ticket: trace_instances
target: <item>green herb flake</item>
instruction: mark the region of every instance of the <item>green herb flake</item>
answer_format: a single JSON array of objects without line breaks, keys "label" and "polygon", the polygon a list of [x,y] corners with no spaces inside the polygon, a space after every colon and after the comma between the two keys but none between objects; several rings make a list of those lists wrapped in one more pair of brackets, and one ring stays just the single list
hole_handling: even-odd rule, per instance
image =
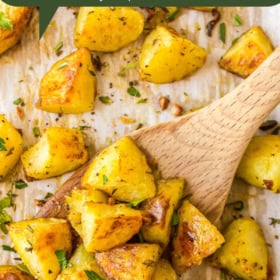
[{"label": "green herb flake", "polygon": [[56,249],[55,254],[57,258],[61,269],[67,268],[68,267],[72,267],[72,266],[68,261],[66,257],[66,252],[63,250],[57,250]]},{"label": "green herb flake", "polygon": [[96,76],[96,74],[93,70],[89,69],[88,68],[89,73],[93,76]]},{"label": "green herb flake", "polygon": [[233,22],[235,26],[239,26],[242,25],[243,21],[242,20],[238,14],[235,14],[233,17]]},{"label": "green herb flake", "polygon": [[59,64],[57,68],[58,70],[63,68],[69,65],[68,64],[67,62],[62,62],[64,63]]},{"label": "green herb flake", "polygon": [[15,180],[13,183],[13,185],[14,185],[16,189],[23,189],[27,187],[28,187],[28,185],[24,180],[20,179],[19,180]]},{"label": "green herb flake", "polygon": [[172,223],[171,221],[172,226],[174,226],[178,225],[179,221],[178,217],[177,212],[174,212],[172,218]]},{"label": "green herb flake", "polygon": [[24,100],[23,102],[22,98],[18,97],[20,98],[15,99],[13,102],[13,104],[19,106],[19,105],[23,106],[24,104]]},{"label": "green herb flake", "polygon": [[6,143],[4,139],[0,137],[0,151],[7,151]]},{"label": "green herb flake", "polygon": [[223,280],[227,280],[227,276],[226,275],[222,270],[220,274],[220,279]]},{"label": "green herb flake", "polygon": [[56,46],[54,47],[54,51],[58,54],[61,50],[63,46],[63,41],[59,41],[61,42],[58,42]]},{"label": "green herb flake", "polygon": [[132,96],[137,97],[141,97],[141,94],[140,93],[135,87],[131,86],[127,88],[127,93]]},{"label": "green herb flake", "polygon": [[145,199],[144,200],[142,199],[134,201],[128,203],[128,206],[132,207],[130,208],[135,208],[139,206],[139,204],[141,204]]},{"label": "green herb flake", "polygon": [[2,245],[2,250],[5,251],[16,253],[15,249],[7,245]]},{"label": "green herb flake", "polygon": [[169,21],[173,21],[178,14],[180,10],[181,9],[177,8],[167,16],[167,20]]},{"label": "green herb flake", "polygon": [[13,25],[11,21],[4,12],[0,11],[0,28],[4,30],[13,30]]},{"label": "green herb flake", "polygon": [[108,96],[100,96],[99,99],[99,101],[103,103],[104,104],[112,104],[112,99]]},{"label": "green herb flake", "polygon": [[276,224],[280,224],[280,219],[271,217],[270,220],[271,220],[270,225],[274,226],[274,228]]},{"label": "green herb flake", "polygon": [[87,125],[81,126],[83,125],[79,126],[79,129],[82,131],[86,129],[90,128],[90,126],[85,126]]},{"label": "green herb flake", "polygon": [[140,243],[144,243],[145,242],[142,232],[138,232],[138,235],[137,233],[139,240]]},{"label": "green herb flake", "polygon": [[36,126],[34,127],[33,128],[33,135],[36,137],[40,137],[41,135],[40,128]]},{"label": "green herb flake", "polygon": [[8,192],[7,196],[1,199],[0,202],[0,230],[5,234],[9,233],[8,232],[6,225],[13,221],[12,220],[11,216],[7,213],[5,209],[7,208],[14,207],[14,205],[13,201],[14,195],[10,192]]},{"label": "green herb flake", "polygon": [[234,210],[238,211],[242,211],[244,208],[244,202],[242,200],[238,200],[236,201],[227,203],[226,206],[230,206],[233,207]]},{"label": "green herb flake", "polygon": [[239,38],[238,37],[232,40],[232,45],[233,45],[237,42]]},{"label": "green herb flake", "polygon": [[105,185],[108,181],[108,177],[104,174],[102,175],[103,185]]},{"label": "green herb flake", "polygon": [[147,103],[148,99],[146,98],[142,99],[141,99],[136,103],[139,104],[143,104]]},{"label": "green herb flake", "polygon": [[136,68],[138,64],[137,62],[132,62],[134,63],[130,63],[125,66],[123,66],[118,74],[118,76],[122,76],[121,77],[125,76],[126,71],[130,69]]},{"label": "green herb flake", "polygon": [[29,270],[25,264],[24,263],[20,263],[16,265],[17,268],[22,271],[30,275],[31,275],[30,271]]},{"label": "green herb flake", "polygon": [[88,279],[89,280],[104,280],[104,278],[100,277],[97,273],[91,270],[84,270],[85,273]]},{"label": "green herb flake", "polygon": [[225,23],[221,23],[219,26],[219,36],[220,40],[224,43],[226,42],[226,27]]}]

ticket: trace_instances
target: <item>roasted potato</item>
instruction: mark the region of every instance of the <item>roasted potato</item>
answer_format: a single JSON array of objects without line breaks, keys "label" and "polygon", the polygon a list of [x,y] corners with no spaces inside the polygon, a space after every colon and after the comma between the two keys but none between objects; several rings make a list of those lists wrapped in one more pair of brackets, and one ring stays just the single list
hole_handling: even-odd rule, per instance
[{"label": "roasted potato", "polygon": [[81,113],[93,110],[94,106],[94,100],[96,93],[96,82],[95,69],[91,59],[91,54],[89,50],[85,48],[81,48],[56,62],[44,76],[41,81],[39,92],[39,99],[36,105],[37,108],[45,111],[56,113],[65,113],[70,114]]},{"label": "roasted potato", "polygon": [[118,204],[112,205],[90,202],[86,202],[81,215],[82,240],[87,251],[92,252],[104,251],[126,243],[130,239],[139,231],[142,225],[142,217],[141,212],[130,207],[124,204]]},{"label": "roasted potato", "polygon": [[60,271],[60,266],[59,261],[56,255],[56,250],[61,250],[65,251],[66,255],[70,253],[72,246],[72,237],[70,225],[66,220],[50,218],[40,218],[36,219],[28,220],[12,223],[9,227],[9,235],[14,245],[15,250],[20,256],[24,263],[35,278],[41,280],[54,280]]},{"label": "roasted potato", "polygon": [[77,232],[80,236],[82,235],[81,216],[84,206],[85,203],[91,201],[91,202],[100,203],[107,203],[108,199],[108,196],[104,193],[100,191],[96,190],[95,190],[76,189],[78,190],[73,190],[70,195],[66,196],[66,198],[67,206],[69,210],[68,219],[70,222],[72,226]]},{"label": "roasted potato", "polygon": [[180,179],[176,179],[162,180],[158,181],[157,190],[156,196],[152,198],[147,200],[141,205],[141,209],[145,215],[149,217],[151,221],[145,222],[141,230],[141,231],[145,240],[151,243],[159,243],[164,249],[169,242],[170,238],[172,217],[173,217],[175,209],[177,208],[179,200],[181,199],[184,186],[184,179]]},{"label": "roasted potato", "polygon": [[176,280],[178,279],[176,274],[169,261],[165,259],[161,258],[156,264],[154,273],[152,277],[152,280]]},{"label": "roasted potato", "polygon": [[100,270],[95,259],[94,254],[92,254],[86,251],[83,245],[79,245],[70,259],[69,262],[71,265],[70,267],[64,268],[56,279],[57,280],[87,280],[89,279],[86,273],[95,273],[100,277],[105,280],[106,279],[102,272]]},{"label": "roasted potato", "polygon": [[0,22],[3,22],[0,26],[0,55],[10,48],[14,46],[20,39],[26,28],[32,13],[32,8],[28,7],[17,7],[8,5],[4,2],[0,0]]},{"label": "roasted potato", "polygon": [[199,68],[204,64],[207,54],[205,50],[174,31],[163,26],[157,26],[146,38],[143,44],[139,58],[140,77],[143,80],[155,83],[168,83],[180,80],[189,75]]},{"label": "roasted potato", "polygon": [[9,265],[3,265],[1,266],[0,267],[0,280],[34,280],[34,278],[30,275],[22,271],[15,266]]},{"label": "roasted potato", "polygon": [[29,177],[36,179],[42,179],[57,176],[77,168],[88,160],[88,153],[85,147],[81,130],[68,128],[56,127],[52,127],[46,129],[43,135],[37,143],[22,154],[21,159],[25,173]]},{"label": "roasted potato", "polygon": [[0,181],[12,170],[18,161],[22,152],[22,138],[20,134],[6,118],[4,115],[0,114]]},{"label": "roasted potato", "polygon": [[224,241],[224,238],[214,225],[210,223],[208,219],[195,207],[187,200],[185,200],[180,207],[178,211],[178,227],[174,238],[172,242],[173,246],[172,257],[172,263],[176,272],[180,275],[193,265],[200,265],[203,259],[214,253],[221,245]]},{"label": "roasted potato", "polygon": [[220,267],[227,270],[236,277],[239,277],[245,280],[264,280],[268,279],[268,252],[266,242],[262,230],[256,221],[251,218],[239,218],[231,223],[224,232],[225,242],[219,250],[213,256],[214,263]]},{"label": "roasted potato", "polygon": [[144,16],[134,8],[128,7],[80,7],[77,20],[74,34],[75,44],[77,48],[85,47],[92,51],[107,52],[115,51],[136,40],[143,31],[144,25]]},{"label": "roasted potato", "polygon": [[117,200],[126,202],[130,202],[147,199],[154,196],[156,188],[151,168],[148,165],[145,156],[130,137],[125,136],[106,148],[95,158],[94,158],[86,172],[82,178],[81,182],[83,187],[90,189],[97,189],[105,192],[112,196]]},{"label": "roasted potato", "polygon": [[219,66],[224,69],[228,71],[236,74],[243,78],[245,78],[251,74],[273,51],[273,47],[268,36],[264,32],[260,26],[254,26],[240,36],[237,40],[227,51],[221,58],[219,61]]},{"label": "roasted potato", "polygon": [[157,262],[159,259],[161,252],[159,245],[155,244],[148,244],[143,243],[139,244],[129,244],[104,252],[96,253],[96,259],[98,264],[100,268],[105,274],[109,279],[120,280],[150,280],[154,272]]},{"label": "roasted potato", "polygon": [[257,136],[253,137],[246,150],[242,158],[236,173],[237,176],[243,179],[248,183],[258,187],[265,188],[273,192],[280,192],[280,167],[279,163],[280,159],[280,135],[267,135],[265,136]]}]

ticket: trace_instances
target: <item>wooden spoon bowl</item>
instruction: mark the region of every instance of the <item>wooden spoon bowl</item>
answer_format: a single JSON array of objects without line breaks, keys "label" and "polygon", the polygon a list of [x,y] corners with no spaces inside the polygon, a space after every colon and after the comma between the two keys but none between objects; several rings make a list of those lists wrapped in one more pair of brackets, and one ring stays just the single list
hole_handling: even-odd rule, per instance
[{"label": "wooden spoon bowl", "polygon": [[[184,116],[173,121],[163,123],[133,132],[131,136],[145,153],[157,161],[159,169],[164,178],[179,177],[184,177],[187,183],[187,191],[190,201],[200,209],[212,222],[216,223],[221,217],[232,183],[237,167],[246,148],[253,135],[261,124],[280,101],[280,48],[277,48],[254,73],[229,94],[197,112]],[[60,187],[56,193],[42,208],[37,217],[65,217],[67,212],[64,203],[64,195],[74,188],[80,186],[80,179],[89,165],[85,165],[80,169],[64,184]]]}]

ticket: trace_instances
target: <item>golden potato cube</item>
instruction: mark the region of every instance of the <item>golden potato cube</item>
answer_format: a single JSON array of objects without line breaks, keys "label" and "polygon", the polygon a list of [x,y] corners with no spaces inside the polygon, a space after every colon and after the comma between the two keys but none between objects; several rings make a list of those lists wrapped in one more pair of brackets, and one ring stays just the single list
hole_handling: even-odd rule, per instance
[{"label": "golden potato cube", "polygon": [[120,280],[133,280],[137,279],[142,280],[151,280],[155,269],[156,264],[159,259],[161,252],[160,246],[156,244],[148,244],[143,243],[139,244],[129,244],[104,252],[96,253],[96,259],[98,264],[101,269],[109,279]]},{"label": "golden potato cube", "polygon": [[7,121],[6,117],[4,115],[0,114],[0,181],[12,170],[18,161],[22,152],[22,138],[19,132],[15,129],[11,123]]},{"label": "golden potato cube", "polygon": [[43,135],[37,143],[22,154],[21,159],[25,173],[28,176],[35,179],[43,179],[57,176],[76,169],[88,160],[88,153],[85,147],[81,130],[68,128],[56,127],[46,129]]},{"label": "golden potato cube", "polygon": [[90,253],[86,251],[83,245],[79,245],[70,259],[69,262],[71,266],[63,269],[59,275],[56,280],[87,280],[92,278],[87,277],[86,271],[90,271],[90,273],[95,273],[101,278],[105,280],[106,279],[102,272],[100,270],[97,264],[94,254]]},{"label": "golden potato cube", "polygon": [[152,280],[177,280],[178,278],[176,274],[176,273],[168,260],[164,259],[160,259],[156,264],[154,273],[152,277]]},{"label": "golden potato cube", "polygon": [[193,265],[200,265],[203,259],[214,253],[221,245],[224,241],[224,238],[214,225],[195,207],[186,199],[182,204],[178,211],[178,221],[179,221],[176,234],[173,240],[172,263],[176,272],[180,275]]},{"label": "golden potato cube", "polygon": [[141,212],[130,207],[124,204],[118,204],[112,205],[90,202],[86,202],[81,215],[82,229],[82,240],[87,251],[92,252],[104,251],[125,243],[135,235],[140,229],[142,225],[142,217]]},{"label": "golden potato cube", "polygon": [[70,114],[81,113],[93,110],[94,106],[94,100],[96,92],[96,83],[95,69],[92,63],[90,50],[84,48],[80,48],[54,64],[41,80],[39,92],[39,99],[36,105],[37,108],[45,111],[56,113],[65,113]]},{"label": "golden potato cube", "polygon": [[143,44],[139,59],[140,75],[141,79],[147,81],[155,83],[168,83],[180,80],[189,75],[199,68],[202,67],[205,61],[207,54],[205,50],[186,38],[180,35],[173,30],[162,26],[157,26],[146,38]]},{"label": "golden potato cube", "polygon": [[151,243],[158,243],[164,248],[168,245],[170,237],[172,219],[175,211],[182,196],[184,185],[184,179],[179,178],[175,179],[162,180],[158,181],[157,192],[156,196],[145,201],[141,206],[144,214],[151,218],[151,221],[145,222],[141,230],[142,233],[145,240]]},{"label": "golden potato cube", "polygon": [[75,43],[76,47],[85,47],[92,51],[109,52],[115,51],[129,44],[137,39],[143,31],[144,25],[144,16],[134,8],[128,7],[80,7],[76,23],[74,35]]},{"label": "golden potato cube", "polygon": [[236,175],[244,180],[248,183],[258,187],[265,188],[273,192],[280,192],[280,167],[279,163],[280,159],[280,135],[267,135],[265,136],[257,136],[253,137],[246,150],[242,158],[236,173]]},{"label": "golden potato cube", "polygon": [[14,247],[24,263],[35,278],[41,280],[54,280],[60,271],[60,264],[55,252],[61,250],[65,251],[66,255],[71,252],[72,244],[72,239],[71,228],[69,224],[66,220],[51,218],[40,218],[17,222],[10,224],[9,229],[9,235],[14,245]]},{"label": "golden potato cube", "polygon": [[28,274],[22,271],[15,266],[9,265],[1,265],[0,268],[0,280],[34,280],[34,278]]},{"label": "golden potato cube", "polygon": [[13,46],[19,41],[27,26],[32,13],[32,7],[17,7],[8,5],[4,2],[0,0],[0,11],[1,17],[5,17],[9,23],[5,28],[0,27],[0,55]]},{"label": "golden potato cube", "polygon": [[145,156],[130,137],[126,136],[121,138],[110,146],[104,149],[92,162],[82,178],[82,186],[86,188],[91,188],[101,190],[112,196],[117,200],[121,201],[130,202],[146,199],[155,195],[155,191],[156,189],[151,168],[149,167]]},{"label": "golden potato cube", "polygon": [[272,52],[273,48],[270,40],[264,32],[260,26],[254,26],[240,36],[237,40],[227,51],[221,58],[219,61],[219,66],[224,69],[228,71],[236,74],[243,78],[245,78],[251,74]]},{"label": "golden potato cube", "polygon": [[251,218],[240,218],[233,221],[226,229],[224,233],[225,242],[219,250],[213,255],[214,263],[220,267],[227,270],[236,277],[239,277],[245,280],[252,280],[250,279],[261,280],[268,279],[268,251],[262,230],[256,221]]},{"label": "golden potato cube", "polygon": [[81,214],[83,210],[84,204],[89,201],[97,203],[107,203],[108,199],[108,196],[104,193],[100,191],[96,190],[77,189],[72,191],[70,195],[66,196],[66,200],[69,211],[68,218],[72,226],[77,232],[81,237],[82,232],[81,221]]}]

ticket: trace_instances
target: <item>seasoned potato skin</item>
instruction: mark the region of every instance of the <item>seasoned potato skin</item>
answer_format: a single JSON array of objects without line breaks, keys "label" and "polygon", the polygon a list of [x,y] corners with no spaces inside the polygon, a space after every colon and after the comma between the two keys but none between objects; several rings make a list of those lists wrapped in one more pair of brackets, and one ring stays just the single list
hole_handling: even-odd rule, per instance
[{"label": "seasoned potato skin", "polygon": [[168,260],[162,258],[156,264],[154,273],[152,277],[152,280],[176,280],[178,279],[176,273]]},{"label": "seasoned potato skin", "polygon": [[260,26],[253,26],[246,32],[241,35],[238,39],[219,60],[219,66],[224,69],[228,71],[238,75],[243,78],[245,78],[251,74],[273,51],[273,47],[269,39]]},{"label": "seasoned potato skin", "polygon": [[142,225],[142,216],[140,211],[132,208],[124,204],[119,204],[111,205],[99,203],[86,202],[81,215],[82,231],[82,240],[87,251],[92,252],[96,252],[105,251],[120,245],[124,244],[134,236],[140,229]]},{"label": "seasoned potato skin", "polygon": [[162,26],[157,26],[146,38],[143,44],[139,58],[140,77],[143,80],[155,83],[168,83],[180,80],[189,75],[199,68],[203,66],[207,55],[206,51],[189,40],[180,35],[173,30]]},{"label": "seasoned potato skin", "polygon": [[81,7],[79,11],[74,34],[75,44],[77,48],[85,47],[92,51],[108,52],[112,52],[117,50],[136,40],[144,30],[144,16],[134,8],[128,7]]},{"label": "seasoned potato skin", "polygon": [[75,169],[80,166],[88,160],[88,153],[85,147],[82,133],[79,129],[58,127],[52,127],[46,129],[43,135],[37,143],[22,154],[21,159],[25,173],[29,177],[36,179],[43,179],[57,176]]},{"label": "seasoned potato skin", "polygon": [[0,151],[0,181],[4,179],[7,174],[12,170],[18,161],[22,152],[22,138],[20,134],[14,127],[6,118],[4,115],[0,114],[0,138],[4,141],[4,145],[6,148],[6,150]]},{"label": "seasoned potato skin", "polygon": [[129,244],[104,252],[96,253],[96,259],[98,264],[100,268],[109,279],[120,280],[150,280],[154,272],[156,264],[159,259],[161,252],[159,245],[153,244],[142,243],[140,244]]},{"label": "seasoned potato skin", "polygon": [[8,5],[7,4],[0,0],[0,12],[4,12],[4,13],[10,20],[13,26],[13,30],[5,30],[1,28],[0,29],[0,55],[2,54],[15,45],[20,39],[27,26],[32,13],[32,8],[30,7],[16,7]]},{"label": "seasoned potato skin", "polygon": [[98,156],[94,158],[81,180],[82,187],[90,189],[97,189],[103,191],[112,196],[117,200],[126,202],[130,202],[147,199],[155,195],[156,188],[151,168],[148,165],[145,156],[130,137],[126,136],[121,138],[114,143],[103,150]]},{"label": "seasoned potato skin", "polygon": [[233,221],[226,229],[224,233],[225,241],[221,248],[217,250],[213,257],[214,263],[220,267],[227,270],[236,277],[240,277],[245,280],[264,280],[268,279],[268,252],[266,242],[262,230],[256,221],[251,218],[240,218]]},{"label": "seasoned potato skin", "polygon": [[1,265],[0,268],[0,280],[34,280],[34,278],[26,273],[25,273],[17,268],[16,266],[8,265]]},{"label": "seasoned potato skin", "polygon": [[187,200],[184,200],[178,211],[178,219],[179,221],[176,235],[173,240],[172,263],[176,272],[180,275],[193,265],[200,265],[203,259],[214,253],[221,245],[224,241],[224,238],[214,225],[210,223],[208,219],[195,207]]},{"label": "seasoned potato skin", "polygon": [[35,278],[42,280],[54,280],[60,271],[60,266],[57,258],[55,254],[55,250],[64,250],[68,255],[72,248],[72,237],[70,225],[66,220],[50,218],[39,218],[37,219],[28,220],[12,223],[9,227],[9,235],[14,245],[14,247],[24,263]]},{"label": "seasoned potato skin", "polygon": [[97,83],[95,73],[95,69],[91,59],[91,54],[89,50],[85,48],[80,48],[62,59],[58,60],[43,77],[40,84],[39,95],[39,99],[36,105],[37,108],[48,112],[72,114],[88,112],[94,109],[94,100],[96,93],[96,85]]},{"label": "seasoned potato skin", "polygon": [[264,136],[257,136],[253,137],[246,150],[242,158],[236,173],[236,175],[244,180],[248,183],[258,187],[265,188],[273,192],[280,192],[280,167],[279,163],[280,159],[280,135],[266,135]]}]

